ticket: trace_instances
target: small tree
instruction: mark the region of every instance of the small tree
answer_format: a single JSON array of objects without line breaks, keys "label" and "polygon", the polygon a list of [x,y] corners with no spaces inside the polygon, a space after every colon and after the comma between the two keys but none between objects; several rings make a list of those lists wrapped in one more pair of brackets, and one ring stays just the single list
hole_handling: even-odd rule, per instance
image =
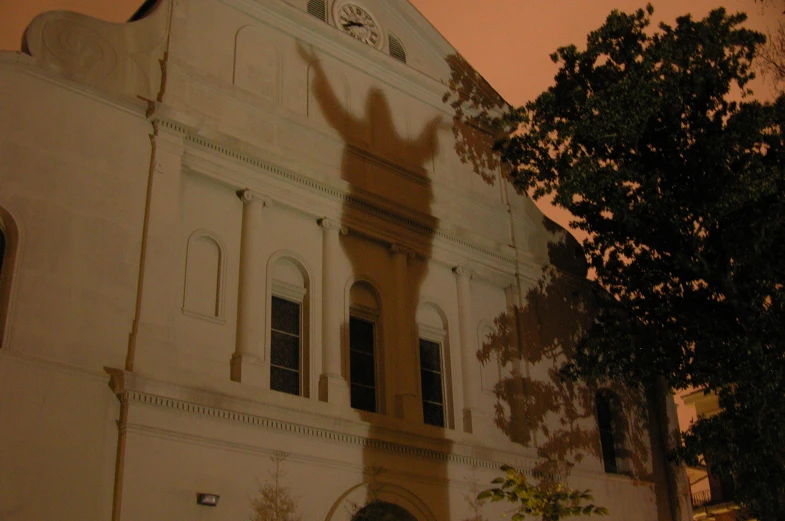
[{"label": "small tree", "polygon": [[273,470],[269,472],[269,481],[260,484],[258,497],[251,500],[252,510],[251,521],[302,521],[301,516],[297,513],[298,507],[298,500],[292,494],[290,488],[282,484],[282,480],[285,474],[281,467],[283,462],[288,458],[288,453],[276,451],[269,457],[273,464]]},{"label": "small tree", "polygon": [[542,521],[558,521],[566,517],[573,516],[608,515],[608,510],[591,503],[594,499],[589,490],[577,490],[567,488],[561,481],[552,479],[546,476],[536,485],[530,484],[523,473],[510,466],[502,466],[501,470],[505,472],[505,476],[494,479],[492,483],[501,486],[483,491],[478,496],[478,500],[489,499],[494,502],[506,500],[517,505],[511,521],[523,521],[527,515],[539,516]]},{"label": "small tree", "polygon": [[466,501],[472,514],[463,521],[489,521],[482,515],[482,509],[487,499],[479,497],[481,491],[480,488],[479,482],[476,476],[476,468],[473,468],[472,473],[470,478],[467,478],[470,488],[468,493],[463,496]]}]

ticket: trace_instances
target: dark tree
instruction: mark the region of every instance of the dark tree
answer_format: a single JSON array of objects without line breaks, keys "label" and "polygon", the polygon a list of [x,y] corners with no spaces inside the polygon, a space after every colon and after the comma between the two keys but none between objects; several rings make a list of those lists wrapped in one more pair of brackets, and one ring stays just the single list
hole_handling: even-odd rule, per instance
[{"label": "dark tree", "polygon": [[510,133],[496,145],[516,187],[537,197],[548,195],[576,217],[572,225],[590,235],[583,245],[594,279],[598,316],[580,343],[567,373],[575,377],[615,381],[632,386],[659,380],[671,388],[702,387],[717,394],[724,412],[696,423],[684,438],[685,445],[675,456],[694,463],[702,455],[709,455],[713,474],[734,479],[737,497],[749,513],[764,521],[782,519],[785,508],[785,147],[785,95],[770,104],[752,100],[747,89],[754,58],[766,39],[763,35],[740,27],[746,16],[717,9],[698,22],[687,15],[654,31],[648,29],[652,7],[629,14],[613,11],[601,28],[589,34],[585,52],[573,46],[560,48],[551,58],[561,66],[552,88],[500,119]]}]

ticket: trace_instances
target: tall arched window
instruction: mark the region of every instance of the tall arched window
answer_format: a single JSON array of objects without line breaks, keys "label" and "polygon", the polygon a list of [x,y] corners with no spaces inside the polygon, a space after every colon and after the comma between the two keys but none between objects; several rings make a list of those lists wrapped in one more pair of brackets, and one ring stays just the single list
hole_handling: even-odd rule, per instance
[{"label": "tall arched window", "polygon": [[309,396],[309,369],[308,344],[309,308],[308,304],[309,280],[307,272],[300,262],[288,257],[279,257],[272,265],[270,301],[270,387],[274,390],[294,395]]},{"label": "tall arched window", "polygon": [[380,313],[379,298],[372,285],[364,281],[358,281],[351,286],[350,293],[349,346],[348,352],[351,407],[357,409],[372,412],[380,412],[381,399],[379,386],[380,380],[379,333]]},{"label": "tall arched window", "polygon": [[596,393],[596,411],[603,463],[605,472],[610,473],[622,473],[627,472],[625,438],[626,425],[619,397],[613,392],[607,389],[602,389]]},{"label": "tall arched window", "polygon": [[424,302],[418,306],[416,318],[419,342],[419,361],[421,393],[424,423],[441,427],[452,427],[449,386],[449,365],[447,343],[447,322],[443,311],[434,304],[429,302]]}]

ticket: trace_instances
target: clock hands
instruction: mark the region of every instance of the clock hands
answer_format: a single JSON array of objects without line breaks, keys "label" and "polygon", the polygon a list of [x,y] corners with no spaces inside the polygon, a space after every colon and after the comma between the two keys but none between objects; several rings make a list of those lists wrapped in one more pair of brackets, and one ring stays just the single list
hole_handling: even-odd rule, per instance
[{"label": "clock hands", "polygon": [[347,28],[354,27],[365,27],[365,24],[355,21],[347,21],[342,24],[344,28],[349,29]]}]

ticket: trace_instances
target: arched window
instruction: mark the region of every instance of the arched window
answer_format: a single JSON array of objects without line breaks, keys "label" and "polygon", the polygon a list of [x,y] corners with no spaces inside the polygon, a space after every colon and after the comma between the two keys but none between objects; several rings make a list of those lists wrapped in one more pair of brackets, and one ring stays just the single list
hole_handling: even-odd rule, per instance
[{"label": "arched window", "polygon": [[369,504],[362,508],[352,517],[352,521],[418,521],[414,516],[401,506],[385,502],[377,501]]},{"label": "arched window", "polygon": [[419,342],[419,361],[421,392],[424,423],[441,427],[452,427],[449,389],[447,347],[447,324],[443,311],[433,304],[425,302],[418,306],[416,317]]},{"label": "arched window", "polygon": [[378,350],[379,342],[379,325],[380,309],[378,296],[374,288],[368,282],[360,281],[353,284],[350,291],[349,350],[349,371],[351,406],[356,409],[372,412],[380,412],[380,406],[381,402],[379,388],[380,375]]},{"label": "arched window", "polygon": [[406,52],[401,41],[398,37],[391,33],[389,33],[389,54],[393,57],[405,63],[406,63]]},{"label": "arched window", "polygon": [[274,390],[300,396],[309,396],[309,375],[308,338],[309,312],[308,302],[309,280],[307,272],[300,262],[288,257],[281,257],[273,262],[270,299],[270,387]]},{"label": "arched window", "polygon": [[610,473],[624,473],[628,471],[625,454],[625,436],[626,426],[619,396],[607,389],[602,389],[596,393],[596,410],[598,429],[600,438],[602,458],[605,472]]}]

